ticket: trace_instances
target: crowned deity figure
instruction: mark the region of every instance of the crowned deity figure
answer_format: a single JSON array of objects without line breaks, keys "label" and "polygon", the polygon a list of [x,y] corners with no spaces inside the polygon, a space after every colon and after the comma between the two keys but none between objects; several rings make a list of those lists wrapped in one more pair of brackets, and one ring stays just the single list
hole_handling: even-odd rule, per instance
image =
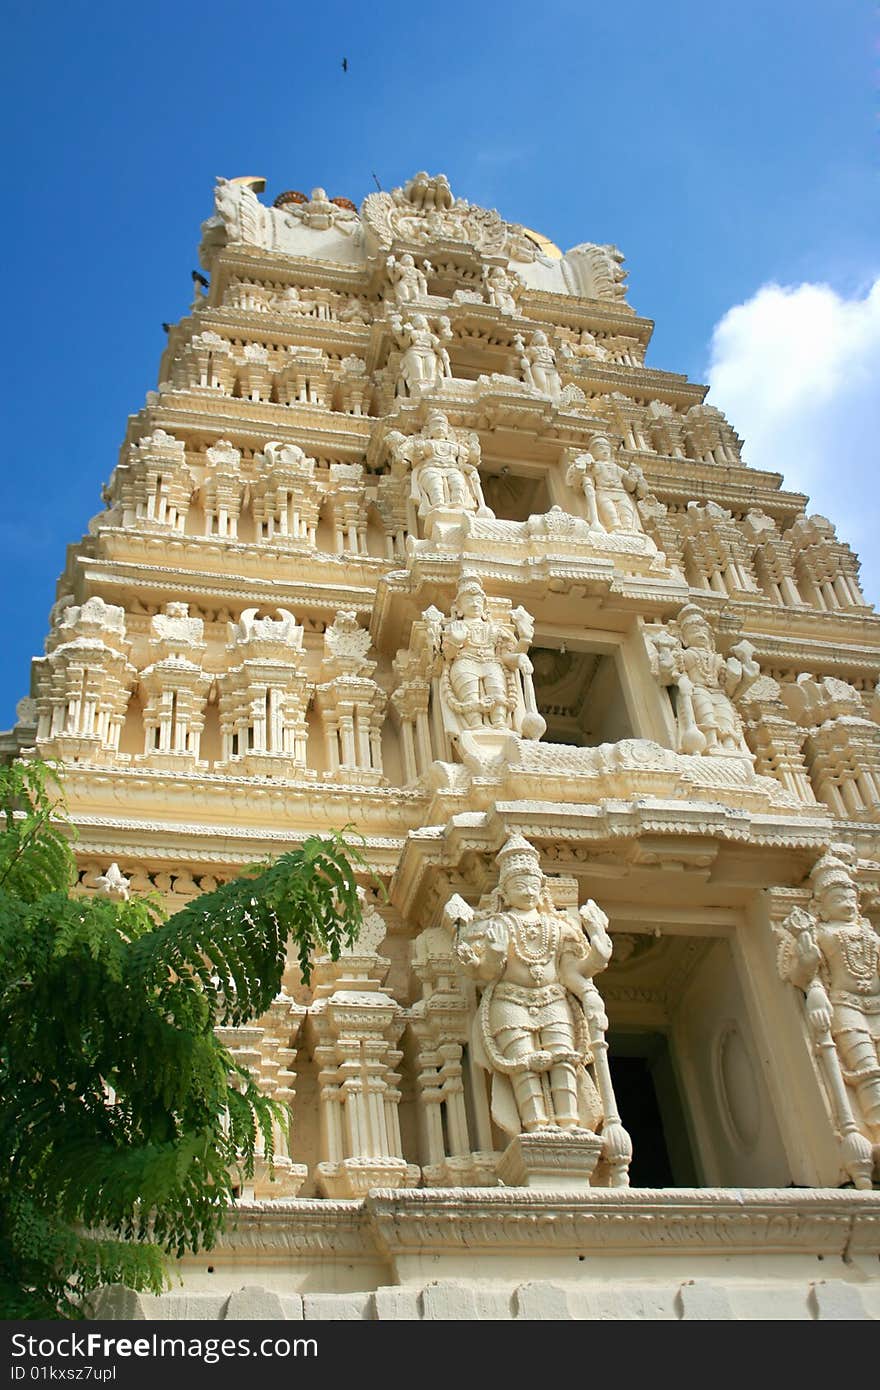
[{"label": "crowned deity figure", "polygon": [[613,952],[607,917],[591,899],[580,908],[578,917],[555,907],[536,849],[524,838],[514,834],[498,854],[499,886],[476,913],[457,894],[445,905],[444,922],[455,938],[455,953],[460,970],[483,988],[473,1030],[476,1061],[492,1076],[492,1118],[507,1134],[532,1134],[544,1130],[602,1131],[602,1150],[613,1186],[628,1186],[628,1166],[633,1147],[618,1117],[607,1058],[605,1010],[592,978],[607,966]]},{"label": "crowned deity figure", "polygon": [[716,651],[713,633],[701,611],[694,604],[687,604],[678,612],[679,641],[669,636],[655,639],[658,661],[658,673],[663,684],[677,687],[676,718],[679,736],[679,751],[686,754],[738,753],[751,757],[743,735],[742,723],[732,701],[732,696],[744,694],[760,675],[760,667],[753,657],[754,647],[745,639],[734,646],[726,659]]},{"label": "crowned deity figure", "polygon": [[488,302],[502,312],[508,314],[516,314],[516,302],[514,294],[515,281],[502,266],[490,266],[483,269],[483,282]]},{"label": "crowned deity figure", "polygon": [[555,399],[561,392],[561,379],[557,368],[556,355],[543,330],[536,330],[527,346],[521,335],[517,334],[513,342],[519,356],[519,363],[525,383],[534,390]]},{"label": "crowned deity figure", "polygon": [[611,533],[618,532],[639,533],[643,530],[636,504],[636,498],[647,496],[647,484],[641,469],[634,465],[624,468],[615,461],[610,438],[600,432],[590,438],[588,451],[584,453],[573,451],[566,474],[567,485],[584,492],[590,524]]},{"label": "crowned deity figure", "polygon": [[527,737],[539,737],[546,726],[535,706],[531,663],[526,653],[534,632],[533,619],[520,607],[512,611],[508,622],[499,622],[490,615],[486,596],[478,579],[464,579],[459,585],[449,618],[444,621],[440,614],[432,637],[442,659],[441,700],[456,726],[469,730],[488,728],[517,730]]},{"label": "crowned deity figure", "polygon": [[401,307],[426,298],[428,294],[427,275],[433,273],[433,267],[429,261],[423,261],[422,267],[417,266],[413,256],[407,252],[398,259],[392,254],[386,258],[386,267],[396,302]]},{"label": "crowned deity figure", "polygon": [[438,322],[439,333],[433,332],[424,314],[413,314],[406,323],[396,314],[389,320],[400,354],[397,394],[413,397],[438,386],[452,375],[449,356],[444,343],[453,337],[448,318],[442,317]]},{"label": "crowned deity figure", "polygon": [[426,533],[430,534],[432,516],[438,512],[469,513],[491,518],[494,514],[485,505],[479,473],[480,451],[479,438],[475,432],[454,431],[450,426],[447,416],[442,411],[432,411],[421,433],[408,437],[395,430],[389,437],[389,443],[396,457],[408,465],[411,471],[411,498],[417,505],[418,515],[426,524]]},{"label": "crowned deity figure", "polygon": [[[795,907],[784,924],[779,960],[780,974],[803,991],[807,1023],[815,1046],[842,1148],[844,1165],[858,1187],[870,1187],[873,1166],[880,1160],[880,937],[870,922],[861,915],[858,890],[851,873],[852,850],[849,846],[832,846],[817,862],[810,875],[813,897],[810,911]],[[856,1099],[861,1125],[853,1114],[852,1097]]]}]

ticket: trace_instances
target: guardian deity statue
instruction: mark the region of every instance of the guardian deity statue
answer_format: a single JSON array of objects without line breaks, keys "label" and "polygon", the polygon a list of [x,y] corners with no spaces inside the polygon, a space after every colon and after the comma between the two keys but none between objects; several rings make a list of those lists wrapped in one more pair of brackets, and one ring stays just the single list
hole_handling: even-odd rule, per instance
[{"label": "guardian deity statue", "polygon": [[607,1058],[605,1011],[592,978],[607,966],[613,952],[607,917],[591,899],[580,908],[579,920],[555,907],[534,846],[517,834],[509,839],[498,855],[499,883],[486,908],[476,913],[456,894],[443,911],[447,926],[456,931],[456,955],[461,970],[483,987],[474,1031],[476,1059],[492,1076],[492,1116],[507,1134],[531,1134],[549,1129],[601,1132],[612,1185],[627,1186],[631,1143],[618,1118]]}]

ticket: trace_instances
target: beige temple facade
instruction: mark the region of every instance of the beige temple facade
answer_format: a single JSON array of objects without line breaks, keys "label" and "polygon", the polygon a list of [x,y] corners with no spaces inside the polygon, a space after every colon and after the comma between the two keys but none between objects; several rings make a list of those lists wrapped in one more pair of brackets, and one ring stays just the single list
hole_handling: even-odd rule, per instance
[{"label": "beige temple facade", "polygon": [[880,1317],[880,940],[871,918],[880,908],[880,621],[860,593],[856,555],[779,475],[747,467],[736,432],[695,383],[643,363],[653,326],[628,304],[620,252],[588,243],[563,254],[547,239],[454,195],[446,179],[419,173],[401,189],[370,194],[360,209],[321,190],[264,201],[260,179],[219,180],[200,252],[209,287],[169,332],[156,390],[131,420],[99,514],[69,554],[29,698],[3,748],[64,761],[84,893],[161,892],[170,908],[320,830],[355,825],[388,896],[366,888],[364,932],[352,954],[317,962],[310,990],[292,967],[268,1016],[223,1038],[291,1111],[291,1132],[278,1132],[274,1180],[263,1162],[215,1251],[182,1262],[183,1284],[160,1300],[115,1293],[104,1309],[144,1317],[426,1318]]}]

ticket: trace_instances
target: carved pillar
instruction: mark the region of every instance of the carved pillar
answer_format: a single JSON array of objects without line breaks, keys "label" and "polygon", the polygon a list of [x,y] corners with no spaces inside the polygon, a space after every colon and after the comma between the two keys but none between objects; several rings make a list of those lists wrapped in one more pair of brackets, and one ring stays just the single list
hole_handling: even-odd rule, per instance
[{"label": "carved pillar", "polygon": [[306,1165],[293,1163],[290,1157],[290,1113],[296,1093],[294,1089],[296,1044],[306,1009],[292,1001],[283,990],[260,1020],[247,1026],[217,1028],[216,1033],[237,1063],[247,1069],[265,1095],[287,1109],[286,1121],[273,1123],[273,1155],[270,1163],[262,1137],[258,1137],[254,1176],[239,1195],[243,1200],[267,1200],[295,1197],[307,1176]]},{"label": "carved pillar", "polygon": [[413,1187],[419,1181],[420,1169],[403,1158],[398,1109],[400,1098],[398,1066],[403,1055],[397,1046],[405,1023],[405,1011],[382,987],[391,963],[375,953],[385,929],[377,913],[372,923],[368,916],[358,944],[336,962],[321,957],[314,969],[315,999],[309,1010],[309,1024],[319,1076],[322,1161],[318,1164],[317,1179],[322,1194],[329,1197],[360,1197],[372,1187]]},{"label": "carved pillar", "polygon": [[214,332],[208,331],[193,337],[172,364],[172,383],[176,388],[216,391],[231,394],[234,386],[236,369],[229,342]]},{"label": "carved pillar", "polygon": [[[414,941],[413,968],[422,985],[422,997],[410,1010],[410,1027],[418,1045],[419,1114],[425,1159],[424,1180],[428,1186],[487,1186],[496,1184],[496,1167],[501,1154],[493,1151],[488,1096],[484,1075],[474,1064],[469,1045],[472,1018],[476,1005],[473,987],[460,979],[449,935],[440,929],[427,929]],[[469,1123],[469,1112],[473,1119],[473,1133]]]},{"label": "carved pillar", "polygon": [[369,400],[372,387],[366,372],[366,362],[361,358],[353,355],[341,359],[341,373],[338,384],[339,407],[343,412],[358,416],[367,415],[369,408]]},{"label": "carved pillar", "polygon": [[364,555],[368,554],[367,541],[367,513],[363,479],[363,467],[359,464],[337,464],[330,465],[327,496],[332,515],[336,554]]},{"label": "carved pillar", "polygon": [[855,607],[867,607],[858,582],[859,562],[849,546],[839,541],[834,527],[827,519],[819,515],[798,518],[785,534],[792,547],[800,591],[816,607],[824,611],[834,611]]},{"label": "carved pillar", "polygon": [[847,683],[834,677],[817,678],[804,672],[795,682],[781,687],[782,698],[802,729],[806,730],[804,745],[805,758],[816,794],[837,816],[860,819],[875,819],[880,811],[880,730],[868,716],[859,692]]},{"label": "carved pillar", "polygon": [[358,626],[355,610],[340,610],[334,622],[325,632],[325,652],[321,672],[324,682],[316,688],[316,703],[324,724],[330,778],[378,784],[383,781],[381,746],[381,735],[387,698],[384,691],[372,677],[377,663],[366,658],[370,647],[370,634]]}]

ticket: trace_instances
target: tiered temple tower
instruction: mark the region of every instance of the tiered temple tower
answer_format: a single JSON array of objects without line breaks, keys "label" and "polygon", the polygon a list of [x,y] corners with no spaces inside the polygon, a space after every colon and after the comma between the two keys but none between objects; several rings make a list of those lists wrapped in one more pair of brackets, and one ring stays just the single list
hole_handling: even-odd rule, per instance
[{"label": "tiered temple tower", "polygon": [[307,991],[293,964],[269,1016],[224,1038],[292,1111],[273,1176],[263,1166],[217,1251],[185,1263],[187,1314],[306,1316],[756,1316],[879,1316],[880,942],[869,916],[880,904],[879,622],[859,590],[857,557],[778,475],[746,467],[735,430],[686,377],[644,366],[652,325],[629,307],[617,248],[583,243],[564,255],[544,237],[454,196],[445,177],[423,174],[356,207],[319,189],[260,202],[261,180],[219,180],[200,252],[211,286],[169,332],[156,390],[131,420],[100,513],[70,552],[31,691],[4,749],[63,760],[83,892],[158,891],[174,906],[320,829],[357,825],[388,898],[368,890],[362,939],[341,961],[319,960]]}]

